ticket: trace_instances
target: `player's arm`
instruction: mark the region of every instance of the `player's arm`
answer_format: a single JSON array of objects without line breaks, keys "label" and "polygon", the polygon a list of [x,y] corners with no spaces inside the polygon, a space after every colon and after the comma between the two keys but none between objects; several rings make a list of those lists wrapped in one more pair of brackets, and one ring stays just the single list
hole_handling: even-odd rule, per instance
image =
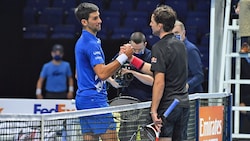
[{"label": "player's arm", "polygon": [[75,67],[75,78],[77,81],[77,69]]},{"label": "player's arm", "polygon": [[133,58],[129,59],[129,62],[137,69],[146,74],[153,76],[153,74],[151,70],[150,71],[151,67],[151,64],[143,61],[143,60],[137,57],[133,56],[131,57]]},{"label": "player's arm", "polygon": [[37,82],[36,89],[36,95],[37,99],[43,99],[42,92],[42,88],[44,80],[44,78],[40,77],[39,78]]},{"label": "player's arm", "polygon": [[152,86],[153,84],[154,79],[153,78],[152,76],[147,74],[143,74],[143,73],[132,70],[127,69],[123,69],[123,72],[126,73],[132,73],[134,77],[135,77],[144,84],[147,85]]},{"label": "player's arm", "polygon": [[107,82],[108,82],[115,88],[120,88],[121,86],[115,81],[116,80],[111,77],[110,76],[107,80]]},{"label": "player's arm", "polygon": [[[105,80],[109,78],[111,76],[118,70],[121,65],[119,62],[120,61],[115,60],[114,61],[106,65],[104,64],[98,64],[94,66],[94,70],[95,72],[101,80]],[[124,59],[125,61],[127,60],[125,59]]]},{"label": "player's arm", "polygon": [[122,65],[129,59],[131,59],[133,52],[133,48],[132,50],[131,46],[129,46],[125,49],[123,49],[122,53],[113,61],[106,65],[104,64],[98,64],[94,66],[94,70],[95,72],[101,80],[105,80],[107,79],[115,73],[120,67]]},{"label": "player's arm", "polygon": [[153,88],[152,96],[151,111],[151,116],[153,121],[158,129],[157,128],[158,132],[161,126],[161,121],[162,123],[161,119],[158,118],[157,110],[160,102],[163,95],[163,93],[165,85],[165,74],[160,72],[155,72]]},{"label": "player's arm", "polygon": [[68,79],[68,87],[69,85],[67,97],[68,99],[72,99],[73,97],[74,88],[74,84],[72,76],[69,76]]}]

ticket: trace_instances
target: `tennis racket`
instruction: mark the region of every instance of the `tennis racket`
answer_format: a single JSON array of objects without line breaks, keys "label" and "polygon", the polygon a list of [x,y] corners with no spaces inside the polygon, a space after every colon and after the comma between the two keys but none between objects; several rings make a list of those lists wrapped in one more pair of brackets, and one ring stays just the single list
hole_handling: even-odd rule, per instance
[{"label": "tennis racket", "polygon": [[[138,120],[139,118],[142,114],[142,109],[134,109],[134,110],[119,112],[119,121],[123,122],[127,122],[134,121]],[[110,101],[110,106],[117,106],[121,105],[132,104],[138,103],[141,101],[136,98],[129,96],[120,96],[115,98]],[[116,118],[118,119],[117,115],[117,113],[115,117]]]},{"label": "tennis racket", "polygon": [[[157,131],[155,127],[154,123],[150,123],[152,124],[149,124],[140,128],[141,134],[144,134],[145,137],[145,135],[152,141],[159,141],[159,136],[160,132]],[[166,118],[169,116],[169,115],[173,110],[179,103],[179,100],[178,99],[174,99],[174,100],[165,112],[164,111],[163,117]],[[133,141],[135,137],[132,136],[130,140],[131,141]]]}]

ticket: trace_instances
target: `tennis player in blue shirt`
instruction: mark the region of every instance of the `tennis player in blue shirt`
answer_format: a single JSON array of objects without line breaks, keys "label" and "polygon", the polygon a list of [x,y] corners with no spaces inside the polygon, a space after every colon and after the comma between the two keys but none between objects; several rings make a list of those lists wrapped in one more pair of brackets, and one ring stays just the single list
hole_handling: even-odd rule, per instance
[{"label": "tennis player in blue shirt", "polygon": [[[101,25],[102,21],[100,17],[99,8],[95,5],[91,3],[80,3],[75,10],[75,14],[77,19],[81,24],[83,29],[81,35],[77,41],[75,45],[76,72],[76,77],[77,81],[78,89],[76,93],[76,106],[77,110],[97,108],[108,107],[108,102],[106,86],[106,79],[113,75],[119,68],[119,67],[125,63],[127,59],[132,57],[133,52],[132,48],[121,51],[123,52],[116,59],[109,64],[105,65],[105,58],[104,53],[101,47],[101,40],[96,37],[97,32],[101,30]],[[98,141],[100,137],[104,141],[117,141],[116,125],[113,118],[111,113],[107,113],[109,114],[105,114],[83,117],[81,117],[80,120],[81,128],[83,136],[83,140],[94,140]]]}]

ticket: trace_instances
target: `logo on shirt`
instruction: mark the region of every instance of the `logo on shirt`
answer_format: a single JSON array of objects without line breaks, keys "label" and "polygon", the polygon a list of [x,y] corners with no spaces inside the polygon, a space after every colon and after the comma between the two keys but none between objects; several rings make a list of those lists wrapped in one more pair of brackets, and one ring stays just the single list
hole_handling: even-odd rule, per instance
[{"label": "logo on shirt", "polygon": [[51,74],[54,76],[58,76],[62,75],[62,72],[58,71],[55,71]]},{"label": "logo on shirt", "polygon": [[98,37],[97,43],[100,44],[101,44],[101,41]]},{"label": "logo on shirt", "polygon": [[93,55],[101,55],[101,52],[100,51],[97,51],[93,52]]},{"label": "logo on shirt", "polygon": [[156,63],[157,62],[157,58],[156,57],[152,57],[151,59],[151,63]]},{"label": "logo on shirt", "polygon": [[105,81],[101,81],[97,75],[95,77],[96,84],[95,85],[97,92],[101,92],[103,89],[104,91]]}]

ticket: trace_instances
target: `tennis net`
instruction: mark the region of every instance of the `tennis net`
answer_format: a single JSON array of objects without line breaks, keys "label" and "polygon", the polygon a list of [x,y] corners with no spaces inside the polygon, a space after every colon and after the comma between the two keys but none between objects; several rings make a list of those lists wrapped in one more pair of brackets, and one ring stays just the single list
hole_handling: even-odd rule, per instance
[{"label": "tennis net", "polygon": [[[134,103],[130,101],[129,103],[122,103],[125,105],[116,105],[104,108],[100,108],[68,112],[48,114],[37,115],[27,114],[1,114],[0,119],[0,140],[3,141],[73,141],[78,141],[83,140],[81,130],[79,118],[86,116],[98,115],[108,113],[112,113],[112,118],[114,118],[116,124],[117,134],[120,141],[129,141],[132,135],[136,133],[136,140],[140,140],[145,141],[149,140],[146,135],[140,134],[140,130],[138,130],[141,126],[145,125],[151,122],[151,118],[149,115],[149,110],[151,102]],[[222,120],[221,135],[224,141],[231,138],[231,94],[221,93],[205,93],[203,94],[196,94],[190,95],[190,115],[187,133],[188,135],[188,140],[199,140],[199,138],[210,135],[210,132],[204,132],[204,128],[208,129],[208,125],[205,125],[205,120],[213,121],[211,116],[210,119],[204,119],[204,126],[198,126],[202,124],[201,119],[201,107],[213,107],[218,106],[222,107]],[[212,136],[213,130],[211,134]]]}]

